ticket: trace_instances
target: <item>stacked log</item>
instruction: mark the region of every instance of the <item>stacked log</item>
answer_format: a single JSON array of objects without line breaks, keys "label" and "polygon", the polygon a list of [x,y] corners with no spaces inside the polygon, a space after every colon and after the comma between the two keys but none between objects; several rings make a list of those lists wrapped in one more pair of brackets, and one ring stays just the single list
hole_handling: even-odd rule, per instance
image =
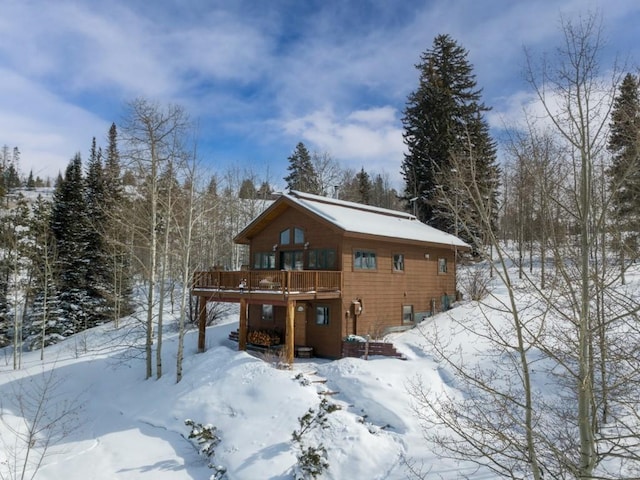
[{"label": "stacked log", "polygon": [[247,340],[250,343],[257,345],[268,347],[273,345],[277,345],[281,343],[280,336],[276,333],[266,331],[258,330],[253,330],[248,333]]}]

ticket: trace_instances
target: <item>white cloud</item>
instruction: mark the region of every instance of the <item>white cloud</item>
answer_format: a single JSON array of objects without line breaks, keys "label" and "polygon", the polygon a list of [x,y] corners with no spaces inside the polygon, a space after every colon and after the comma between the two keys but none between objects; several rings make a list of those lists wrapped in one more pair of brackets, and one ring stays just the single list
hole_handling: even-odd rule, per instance
[{"label": "white cloud", "polygon": [[109,124],[93,114],[63,100],[53,95],[39,85],[8,71],[0,69],[0,131],[2,135],[0,142],[12,148],[17,145],[21,152],[21,172],[26,175],[31,169],[36,176],[55,178],[60,171],[64,171],[71,157],[79,151],[86,156],[92,137],[97,136],[100,142],[107,134]]},{"label": "white cloud", "polygon": [[363,167],[370,173],[388,173],[394,182],[398,182],[400,177],[400,166],[405,148],[402,137],[402,129],[399,123],[396,110],[390,106],[354,111],[344,117],[339,117],[329,109],[315,111],[307,115],[285,121],[283,125],[284,131],[293,138],[299,139],[308,144],[311,149],[329,153],[344,166],[358,170]]}]

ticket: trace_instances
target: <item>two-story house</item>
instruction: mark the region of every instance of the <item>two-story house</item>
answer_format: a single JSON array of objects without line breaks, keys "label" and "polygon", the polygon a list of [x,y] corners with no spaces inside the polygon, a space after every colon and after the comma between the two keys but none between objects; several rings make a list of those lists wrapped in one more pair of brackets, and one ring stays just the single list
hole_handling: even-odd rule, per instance
[{"label": "two-story house", "polygon": [[276,342],[279,333],[289,361],[293,360],[295,346],[311,346],[316,355],[332,358],[341,357],[342,343],[349,335],[376,337],[388,331],[409,327],[435,312],[448,308],[456,291],[456,258],[458,252],[468,250],[469,246],[459,238],[421,223],[411,214],[293,191],[279,197],[236,236],[235,242],[249,245],[251,263],[244,270],[234,272],[218,271],[196,272],[192,293],[200,298],[200,328],[199,349],[203,351],[207,302],[240,302],[239,349],[245,349],[248,340],[255,339],[258,332],[275,332]]}]

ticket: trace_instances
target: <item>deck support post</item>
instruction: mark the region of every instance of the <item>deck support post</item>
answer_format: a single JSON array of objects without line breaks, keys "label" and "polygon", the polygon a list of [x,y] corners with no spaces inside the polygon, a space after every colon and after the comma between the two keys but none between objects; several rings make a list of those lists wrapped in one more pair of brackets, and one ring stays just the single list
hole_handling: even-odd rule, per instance
[{"label": "deck support post", "polygon": [[296,301],[294,300],[288,300],[287,305],[286,319],[285,338],[285,348],[286,360],[289,365],[292,365],[294,361],[294,341],[295,337],[294,324]]},{"label": "deck support post", "polygon": [[238,351],[245,351],[246,349],[248,328],[247,319],[247,304],[245,299],[241,297],[240,302],[239,329],[239,334]]},{"label": "deck support post", "polygon": [[198,296],[198,328],[199,332],[198,335],[198,353],[201,353],[205,352],[206,338],[206,330],[207,308],[207,301],[206,297]]}]

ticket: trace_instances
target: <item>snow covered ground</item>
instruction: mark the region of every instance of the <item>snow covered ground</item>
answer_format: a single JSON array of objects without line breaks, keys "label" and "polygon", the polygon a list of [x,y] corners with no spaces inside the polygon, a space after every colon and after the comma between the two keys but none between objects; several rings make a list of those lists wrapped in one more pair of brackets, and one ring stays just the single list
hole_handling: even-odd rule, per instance
[{"label": "snow covered ground", "polygon": [[[162,379],[144,379],[145,369],[143,353],[134,337],[141,333],[132,319],[118,330],[108,324],[78,335],[46,349],[44,361],[40,360],[40,351],[24,353],[22,370],[13,371],[10,349],[0,350],[0,398],[3,420],[0,424],[0,478],[19,478],[26,453],[36,462],[49,432],[52,442],[36,474],[37,479],[208,479],[214,474],[188,437],[187,419],[215,426],[219,440],[212,463],[225,468],[227,480],[291,479],[298,451],[291,434],[302,427],[299,420],[310,408],[316,411],[323,397],[341,408],[328,415],[328,429],[316,428],[304,436],[308,445],[325,445],[330,465],[323,479],[409,479],[407,462],[434,479],[456,478],[462,471],[479,480],[496,478],[493,473],[439,458],[425,439],[412,407],[413,399],[406,388],[418,375],[432,391],[458,394],[452,374],[435,360],[423,333],[437,328],[442,333],[455,326],[454,319],[483,318],[476,302],[463,302],[449,312],[434,316],[408,332],[393,334],[390,339],[407,360],[377,357],[366,360],[350,358],[334,361],[319,359],[297,359],[292,370],[278,370],[271,359],[237,350],[237,344],[228,339],[229,332],[237,327],[237,310],[207,331],[207,352],[196,354],[197,331],[190,331],[185,340],[184,378],[177,384],[175,366],[177,339],[174,321],[165,329]],[[50,430],[43,430],[29,448],[15,433],[28,431],[21,417],[33,418],[39,410],[47,412],[38,425],[44,425],[47,416],[62,416]],[[453,337],[461,355],[472,357],[483,349],[481,340],[468,331],[460,331]],[[38,395],[47,387],[47,395]]]},{"label": "snow covered ground", "polygon": [[[212,472],[189,440],[185,420],[214,425],[221,439],[212,462],[227,469],[227,479],[289,479],[297,457],[291,433],[301,427],[298,420],[309,408],[317,409],[322,397],[342,407],[328,416],[330,428],[310,433],[327,448],[330,467],[324,479],[407,479],[404,458],[430,466],[433,475],[456,471],[462,467],[436,459],[425,444],[411,409],[411,399],[405,388],[407,380],[419,373],[433,385],[447,388],[417,329],[394,337],[395,345],[409,358],[405,361],[387,358],[329,360],[297,358],[293,371],[279,370],[263,359],[237,350],[237,344],[227,339],[229,331],[236,328],[237,315],[231,315],[221,324],[208,328],[206,354],[196,354],[196,331],[187,335],[183,381],[175,383],[176,334],[165,334],[163,378],[144,380],[145,365],[140,352],[126,345],[130,342],[111,326],[103,326],[47,349],[42,363],[39,351],[24,354],[22,369],[14,372],[8,350],[0,358],[0,392],[4,418],[15,421],[22,411],[33,416],[33,404],[19,405],[28,391],[35,398],[43,385],[49,385],[49,397],[42,406],[51,414],[61,411],[67,401],[77,415],[67,418],[70,431],[47,451],[37,475],[38,479],[106,479],[115,478],[192,479],[209,478]],[[0,424],[3,445],[0,449],[1,469],[21,464],[27,449],[4,424]],[[35,459],[39,450],[39,440],[30,455]],[[447,321],[444,313],[431,321]],[[27,431],[22,423],[16,423],[17,428]]]}]

